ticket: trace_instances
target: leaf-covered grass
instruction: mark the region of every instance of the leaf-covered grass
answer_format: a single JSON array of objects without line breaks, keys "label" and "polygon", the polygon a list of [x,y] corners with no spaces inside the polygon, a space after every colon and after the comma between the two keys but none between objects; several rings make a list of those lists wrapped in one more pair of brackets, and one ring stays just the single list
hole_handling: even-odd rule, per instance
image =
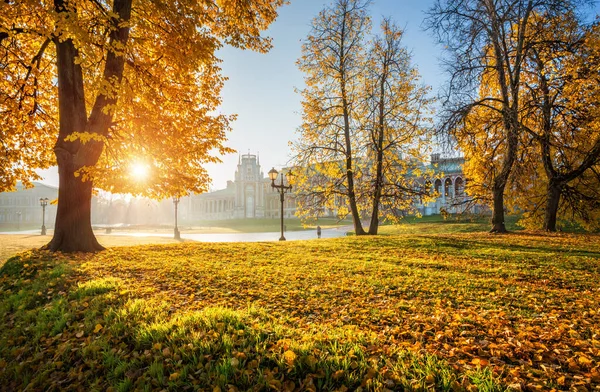
[{"label": "leaf-covered grass", "polygon": [[594,390],[600,383],[600,236],[566,235],[543,236],[529,233],[496,236],[480,233],[457,234],[388,235],[371,238],[356,237],[283,243],[192,243],[115,248],[93,255],[54,255],[44,252],[28,252],[9,260],[0,272],[0,383],[7,390],[187,390],[360,390],[570,390]]}]

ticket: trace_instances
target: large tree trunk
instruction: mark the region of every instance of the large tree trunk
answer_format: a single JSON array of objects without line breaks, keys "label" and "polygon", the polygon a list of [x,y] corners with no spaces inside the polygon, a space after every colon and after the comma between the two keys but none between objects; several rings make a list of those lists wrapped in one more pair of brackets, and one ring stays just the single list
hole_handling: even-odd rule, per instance
[{"label": "large tree trunk", "polygon": [[560,183],[555,182],[551,180],[548,184],[547,189],[547,196],[545,212],[544,223],[543,227],[545,231],[552,232],[556,232],[556,227],[557,215],[560,201],[561,191],[561,187]]},{"label": "large tree trunk", "polygon": [[[59,135],[54,149],[59,170],[59,196],[57,213],[53,238],[45,248],[55,251],[72,252],[92,252],[104,249],[96,239],[91,226],[91,202],[93,183],[88,180],[84,181],[75,175],[79,169],[96,164],[103,150],[103,142],[91,141],[84,144],[77,140],[65,140],[77,132],[86,132],[106,136],[113,113],[104,109],[116,105],[116,91],[109,96],[101,94],[97,97],[89,118],[86,109],[82,67],[76,62],[80,54],[71,39],[62,40],[55,39],[57,54],[57,69],[59,113]],[[110,33],[109,47],[113,47],[117,42],[124,46],[127,42],[129,34],[129,27],[121,22],[130,20],[132,0],[114,0],[113,11],[118,17],[113,18],[114,28]],[[106,55],[104,74],[104,80],[118,88],[123,75],[124,65],[124,56],[110,49]],[[54,0],[55,11],[60,14],[67,12],[66,0]]]},{"label": "large tree trunk", "polygon": [[[59,198],[53,238],[45,248],[54,251],[73,252],[78,251],[91,252],[103,249],[94,236],[91,225],[91,210],[92,182],[82,182],[80,178],[75,176],[75,171],[80,168],[74,164],[74,158],[81,147],[81,142],[68,142],[64,139],[75,132],[81,132],[85,129],[87,121],[87,114],[85,105],[82,69],[75,61],[79,53],[70,39],[62,42],[56,41],[57,55],[58,84],[60,129],[58,139],[54,149],[56,154],[59,171]],[[58,10],[62,10],[62,1],[56,0],[55,4]]]},{"label": "large tree trunk", "polygon": [[98,251],[104,249],[98,242],[93,232],[91,224],[91,211],[92,183],[88,181],[84,182],[74,175],[75,169],[71,153],[58,151],[57,155],[59,170],[59,202],[57,211],[54,235],[51,241],[47,246],[51,251],[74,252],[78,251],[89,252]]}]

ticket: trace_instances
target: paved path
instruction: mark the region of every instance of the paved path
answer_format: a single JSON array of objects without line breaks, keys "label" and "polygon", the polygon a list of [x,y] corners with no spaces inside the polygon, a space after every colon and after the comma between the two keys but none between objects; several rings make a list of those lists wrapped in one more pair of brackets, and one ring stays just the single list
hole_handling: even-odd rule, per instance
[{"label": "paved path", "polygon": [[[249,242],[278,241],[280,237],[280,232],[252,233],[220,233],[192,234],[181,232],[181,238],[201,242]],[[116,236],[153,237],[172,237],[173,233],[164,232],[160,233],[139,231],[141,232],[125,231],[114,231],[109,235]],[[292,231],[284,233],[286,240],[304,240],[317,239],[316,230],[306,230],[304,231]],[[344,237],[348,231],[354,230],[351,226],[344,226],[342,227],[322,230],[322,238],[331,238]],[[0,235],[5,234],[28,234],[32,235],[39,234],[39,230],[34,230],[7,232],[0,232]],[[96,234],[100,236],[108,235],[98,231]]]}]

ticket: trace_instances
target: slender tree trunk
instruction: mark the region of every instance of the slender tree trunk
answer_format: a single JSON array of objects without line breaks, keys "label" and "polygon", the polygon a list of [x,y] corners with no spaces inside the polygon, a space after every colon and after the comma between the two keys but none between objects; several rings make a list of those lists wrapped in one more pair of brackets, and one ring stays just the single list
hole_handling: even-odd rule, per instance
[{"label": "slender tree trunk", "polygon": [[370,223],[368,234],[371,235],[378,235],[379,217],[379,206],[381,199],[381,195],[382,191],[381,186],[381,178],[380,180],[382,170],[381,168],[381,164],[378,160],[377,165],[377,175],[375,190],[373,197],[372,210],[371,218]]},{"label": "slender tree trunk", "polygon": [[498,176],[493,180],[493,201],[492,224],[491,233],[505,233],[507,232],[504,219],[504,193],[516,156],[518,145],[518,123],[515,121],[512,122],[506,121],[507,126],[511,127],[508,132],[507,141],[507,149],[503,164],[502,169]]},{"label": "slender tree trunk", "polygon": [[544,223],[543,227],[545,231],[552,232],[556,232],[556,227],[557,215],[560,201],[561,191],[561,184],[557,182],[551,180],[548,184],[547,189],[547,196],[545,212]]},{"label": "slender tree trunk", "polygon": [[377,189],[373,197],[372,213],[368,233],[370,235],[378,235],[379,217],[379,205],[381,198],[381,189]]},{"label": "slender tree trunk", "polygon": [[384,111],[385,93],[385,84],[387,80],[387,66],[384,66],[384,71],[381,77],[379,96],[379,105],[378,122],[375,128],[378,130],[375,147],[377,152],[376,157],[376,171],[375,186],[373,198],[371,221],[368,233],[371,235],[378,235],[379,217],[379,208],[383,185],[383,147],[384,137],[385,115]]},{"label": "slender tree trunk", "polygon": [[506,233],[507,231],[505,226],[504,215],[504,194],[505,184],[502,184],[500,181],[496,180],[493,187],[493,200],[492,223],[492,228],[489,232],[496,233]]},{"label": "slender tree trunk", "polygon": [[[346,93],[346,74],[344,70],[344,53],[342,53],[340,57],[340,84],[341,89],[343,113],[344,127],[344,133],[346,152],[346,171],[348,186],[347,193],[354,225],[355,233],[357,235],[366,235],[362,225],[356,199],[354,180],[354,174],[352,149],[350,129],[350,120],[349,105]],[[344,24],[341,33],[342,39],[340,47],[344,48],[345,26]]]},{"label": "slender tree trunk", "polygon": [[350,129],[350,123],[348,111],[348,104],[345,98],[345,90],[342,85],[344,121],[344,132],[346,148],[346,171],[348,186],[347,193],[354,225],[356,235],[364,235],[366,234],[362,226],[360,215],[357,204],[355,191],[354,178],[354,172],[352,156],[352,151]]},{"label": "slender tree trunk", "polygon": [[348,197],[356,236],[357,235],[364,235],[366,234],[362,226],[358,209],[354,187],[354,181],[352,167],[352,159],[349,155],[346,160],[347,171],[348,191]]}]

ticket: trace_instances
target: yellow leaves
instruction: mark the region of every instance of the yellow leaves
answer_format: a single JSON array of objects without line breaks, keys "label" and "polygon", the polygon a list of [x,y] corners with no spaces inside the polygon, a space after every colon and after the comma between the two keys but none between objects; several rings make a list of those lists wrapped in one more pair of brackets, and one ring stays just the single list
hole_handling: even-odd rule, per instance
[{"label": "yellow leaves", "polygon": [[594,362],[584,355],[579,355],[578,360],[579,363],[584,366],[589,366]]},{"label": "yellow leaves", "polygon": [[[156,197],[164,196],[177,186],[199,192],[206,190],[209,181],[202,165],[219,160],[217,155],[233,151],[224,145],[233,116],[217,114],[221,101],[220,93],[224,81],[215,52],[227,41],[238,47],[266,51],[270,46],[269,39],[260,35],[275,19],[283,0],[267,0],[253,1],[227,0],[222,8],[203,2],[192,2],[184,7],[180,2],[134,2],[131,20],[121,17],[105,4],[78,2],[76,7],[58,12],[44,3],[28,1],[2,3],[0,26],[8,32],[12,45],[0,47],[4,77],[0,81],[0,88],[10,99],[3,100],[2,156],[8,160],[3,174],[2,190],[13,187],[17,180],[37,179],[35,169],[48,167],[56,162],[52,151],[58,137],[59,107],[56,85],[56,64],[52,41],[65,42],[72,40],[78,52],[69,59],[82,67],[83,89],[68,99],[67,107],[80,98],[75,107],[85,107],[109,116],[107,121],[91,122],[68,137],[67,141],[87,143],[97,141],[106,144],[109,152],[90,164],[98,172],[94,176],[95,186],[108,189],[115,184],[115,191],[142,193]],[[144,152],[155,157],[161,181],[140,189],[127,189],[120,164],[129,154]],[[109,53],[121,58],[127,53],[123,74],[111,72],[103,73]],[[128,41],[106,39],[113,30],[132,27],[132,33]],[[19,33],[12,31],[11,26],[18,27]],[[93,119],[87,112],[82,117]]]},{"label": "yellow leaves", "polygon": [[73,142],[78,141],[85,144],[91,141],[101,142],[103,143],[107,141],[106,137],[96,133],[88,132],[74,132],[67,136],[64,140],[68,142]]},{"label": "yellow leaves", "polygon": [[484,366],[488,366],[489,364],[488,360],[487,360],[483,358],[474,358],[473,360],[472,358],[471,364],[481,367]]},{"label": "yellow leaves", "polygon": [[[559,236],[547,238],[526,234],[499,238],[482,233],[454,234],[422,234],[416,236],[408,234],[302,243],[190,244],[111,249],[88,257],[75,256],[67,262],[60,256],[56,262],[73,269],[72,288],[56,314],[70,314],[60,336],[51,334],[46,324],[38,331],[13,328],[0,330],[0,338],[16,342],[0,364],[0,380],[15,369],[17,355],[27,370],[39,363],[65,362],[52,371],[69,378],[67,371],[77,373],[80,359],[94,365],[100,357],[104,366],[120,363],[127,367],[128,377],[151,380],[155,388],[191,388],[210,390],[218,383],[225,392],[234,384],[239,390],[299,388],[316,391],[322,385],[351,390],[398,390],[435,389],[443,383],[453,391],[475,390],[477,378],[491,385],[522,385],[521,389],[547,388],[573,389],[584,383],[599,383],[597,369],[600,340],[592,331],[598,323],[598,282],[590,278],[597,268],[596,258],[590,257],[598,246],[597,236]],[[37,293],[39,281],[15,285],[21,274],[4,279],[7,267],[0,274],[0,291],[10,296],[35,286],[30,293]],[[12,311],[15,321],[39,311],[47,318],[60,295],[36,308]],[[29,354],[25,334],[39,333],[40,359]],[[27,271],[40,269],[40,260],[20,255],[18,265],[29,264]],[[98,376],[98,385],[107,390],[110,382]],[[85,379],[72,381],[72,386],[87,386]],[[118,295],[122,287],[127,287],[127,297]],[[39,259],[48,260],[48,253],[40,253]]]},{"label": "yellow leaves", "polygon": [[99,332],[103,329],[103,326],[100,324],[96,324],[95,329],[94,327],[93,333],[95,333],[95,334]]},{"label": "yellow leaves", "polygon": [[283,353],[283,358],[288,365],[291,366],[293,365],[297,357],[297,356],[295,352],[290,350],[288,350]]}]

